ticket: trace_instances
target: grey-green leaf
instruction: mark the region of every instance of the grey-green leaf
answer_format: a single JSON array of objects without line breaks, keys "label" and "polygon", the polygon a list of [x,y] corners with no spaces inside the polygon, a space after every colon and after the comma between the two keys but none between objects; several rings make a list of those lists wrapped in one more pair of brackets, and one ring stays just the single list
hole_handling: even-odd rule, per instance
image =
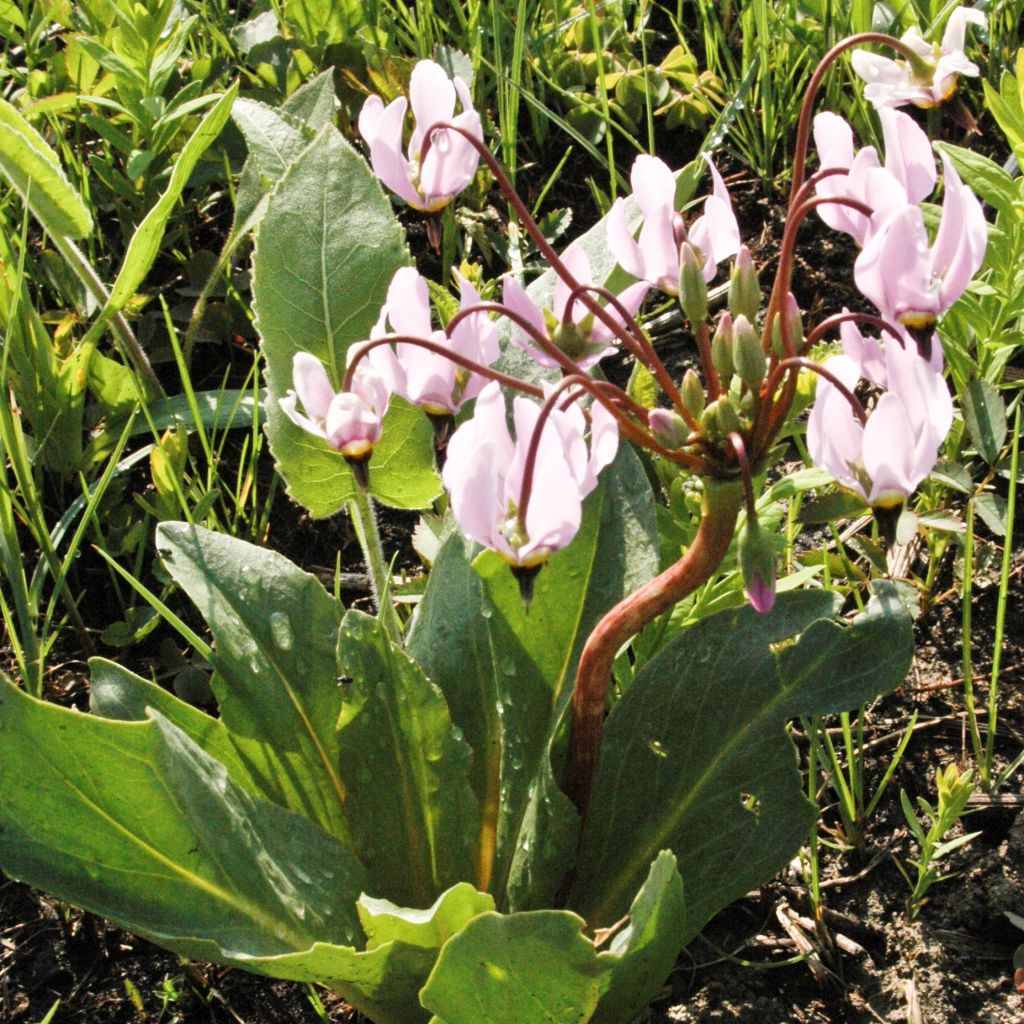
[{"label": "grey-green leaf", "polygon": [[450,885],[473,877],[472,848],[478,833],[477,803],[467,779],[471,750],[453,727],[443,695],[402,650],[391,643],[377,620],[351,610],[346,616],[338,639],[338,671],[352,680],[344,684],[342,706],[337,717],[339,764],[347,789],[347,814],[354,844],[371,872],[371,891],[403,905],[425,908]]},{"label": "grey-green leaf", "polygon": [[507,915],[489,913],[478,916],[446,944],[421,995],[422,1004],[447,1024],[583,1024],[590,1020],[608,980],[610,966],[598,959],[593,946],[582,933],[584,922],[571,912],[546,910]]},{"label": "grey-green leaf", "polygon": [[[317,517],[336,513],[354,493],[353,475],[344,460],[323,441],[301,430],[282,412],[279,402],[292,387],[292,360],[297,351],[310,352],[324,363],[335,388],[342,387],[348,347],[366,338],[378,317],[394,272],[408,262],[403,233],[378,183],[363,160],[330,125],[290,165],[271,195],[259,229],[253,261],[254,306],[266,361],[268,437],[291,494]],[[371,489],[385,502],[406,507],[424,507],[440,490],[433,464],[431,428],[424,415],[395,399],[385,420],[383,437],[370,464]]]},{"label": "grey-green leaf", "polygon": [[905,676],[912,652],[911,620],[892,586],[880,583],[865,612],[844,628],[831,621],[832,598],[824,591],[781,594],[771,615],[762,616],[748,608],[721,613],[697,624],[673,640],[641,670],[607,721],[571,903],[594,927],[607,926],[620,917],[652,858],[665,847],[675,852],[686,891],[685,942],[692,938],[714,912],[765,880],[786,863],[805,836],[815,813],[804,796],[794,750],[783,729],[786,718],[850,708],[897,685]]},{"label": "grey-green leaf", "polygon": [[339,843],[301,816],[250,796],[231,782],[223,766],[201,751],[183,732],[159,716],[145,723],[113,722],[36,701],[5,681],[0,683],[0,866],[11,875],[45,889],[186,955],[213,941],[223,949],[270,956],[308,948],[316,940],[349,944],[361,938],[353,903],[366,881],[360,864]]},{"label": "grey-green leaf", "polygon": [[342,611],[317,580],[280,555],[211,531],[183,524],[161,524],[157,534],[157,548],[169,573],[196,603],[210,627],[215,643],[213,685],[224,723],[243,763],[268,799],[304,814],[330,833],[347,842],[348,831],[344,811],[346,792],[338,767],[340,754],[335,726],[341,707],[341,691],[336,681],[335,649]]}]

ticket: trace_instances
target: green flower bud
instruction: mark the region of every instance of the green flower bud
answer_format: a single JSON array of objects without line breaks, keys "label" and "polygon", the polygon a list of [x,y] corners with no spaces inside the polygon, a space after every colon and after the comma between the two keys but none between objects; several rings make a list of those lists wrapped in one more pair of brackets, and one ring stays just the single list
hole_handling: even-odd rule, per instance
[{"label": "green flower bud", "polygon": [[708,297],[707,288],[700,262],[693,247],[685,241],[680,248],[679,302],[685,316],[691,324],[700,324],[705,320],[708,310]]},{"label": "green flower bud", "polygon": [[759,281],[748,248],[744,245],[739,248],[731,273],[728,296],[728,307],[734,318],[743,315],[752,323],[756,321],[761,299]]},{"label": "green flower bud", "polygon": [[741,422],[738,413],[729,396],[723,394],[709,409],[714,410],[714,415],[719,437],[725,437],[730,434],[741,430]]},{"label": "green flower bud", "polygon": [[801,312],[792,293],[787,293],[784,303],[782,317],[777,316],[773,318],[771,333],[772,350],[780,358],[786,358],[787,354],[782,337],[782,318],[784,318],[793,352],[799,353],[803,343],[804,336]]},{"label": "green flower bud", "polygon": [[732,350],[733,342],[733,323],[731,314],[723,311],[711,343],[711,351],[712,363],[720,376],[725,382],[732,375],[734,367]]},{"label": "green flower bud", "polygon": [[686,371],[682,381],[681,396],[684,407],[695,418],[699,418],[705,409],[706,402],[704,388],[699,375],[691,368]]},{"label": "green flower bud", "polygon": [[763,382],[767,367],[767,360],[752,326],[747,317],[741,314],[736,319],[733,326],[733,356],[736,372],[742,380],[752,391],[757,392]]}]

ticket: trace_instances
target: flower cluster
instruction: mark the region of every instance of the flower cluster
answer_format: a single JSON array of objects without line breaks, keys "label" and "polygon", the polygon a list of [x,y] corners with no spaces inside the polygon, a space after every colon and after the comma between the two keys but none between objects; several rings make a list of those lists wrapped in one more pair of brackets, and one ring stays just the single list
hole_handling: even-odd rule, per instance
[{"label": "flower cluster", "polygon": [[[900,104],[933,105],[950,95],[958,76],[977,73],[963,53],[966,26],[982,17],[970,9],[952,13],[941,45],[931,46],[913,31],[894,42],[901,61],[856,52],[854,63],[880,116],[885,151],[856,147],[852,128],[836,114],[819,113],[812,128],[821,166],[811,182],[794,184],[795,222],[813,207],[831,228],[849,234],[860,248],[852,271],[857,285],[879,314],[839,314],[843,353],[817,367],[805,355],[827,324],[805,339],[801,314],[782,269],[764,312],[756,267],[742,238],[725,181],[709,159],[710,189],[692,218],[676,206],[676,174],[654,156],[638,156],[631,171],[632,197],[615,201],[606,220],[608,250],[633,281],[615,295],[596,281],[586,249],[575,244],[558,256],[533,222],[482,142],[480,123],[466,85],[429,60],[418,63],[412,74],[409,100],[368,98],[358,122],[378,178],[410,205],[433,214],[465,188],[484,159],[554,272],[555,281],[546,304],[509,274],[502,282],[502,302],[484,302],[469,280],[458,274],[459,310],[441,327],[425,280],[411,267],[396,272],[370,338],[351,347],[345,380],[332,382],[321,362],[301,352],[294,361],[294,389],[281,403],[291,420],[364,467],[393,394],[445,423],[437,442],[446,447],[442,478],[464,535],[499,553],[523,577],[572,540],[582,521],[583,502],[615,455],[620,435],[710,481],[743,482],[747,512],[738,547],[745,588],[754,607],[767,612],[774,599],[774,545],[757,521],[753,481],[787,420],[800,368],[812,366],[821,376],[807,431],[810,457],[877,510],[899,506],[930,472],[954,415],[933,333],[936,320],[962,293],[983,259],[988,231],[981,206],[945,154],[942,158],[943,212],[932,241],[919,205],[934,192],[939,176],[929,140]],[[703,373],[690,369],[677,385],[635,317],[652,289],[677,299],[696,344]],[[646,366],[666,397],[661,407],[646,408],[621,389],[587,373],[617,349],[627,349]],[[561,372],[561,383],[538,386],[495,370],[501,350],[494,312],[505,318],[507,337],[544,369]],[[708,286],[731,258],[727,309],[711,324]],[[409,102],[416,120],[407,149],[402,145]],[[449,426],[472,399],[476,406],[448,439]],[[882,336],[865,337],[857,323],[872,322]],[[503,385],[517,389],[509,419]]]}]

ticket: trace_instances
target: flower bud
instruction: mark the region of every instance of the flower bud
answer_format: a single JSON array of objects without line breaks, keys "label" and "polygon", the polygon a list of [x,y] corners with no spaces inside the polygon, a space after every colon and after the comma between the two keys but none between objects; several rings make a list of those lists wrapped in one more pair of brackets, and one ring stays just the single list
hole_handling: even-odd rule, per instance
[{"label": "flower bud", "polygon": [[720,319],[711,343],[711,356],[714,367],[722,379],[727,382],[734,369],[732,352],[733,324],[732,315],[728,312],[723,312]]},{"label": "flower bud", "polygon": [[793,353],[799,353],[803,344],[804,336],[801,312],[792,293],[787,293],[784,303],[782,317],[776,316],[772,322],[771,338],[773,352],[780,358],[785,358],[788,354],[782,338],[782,322],[784,317]]},{"label": "flower bud", "polygon": [[706,408],[701,418],[701,425],[702,431],[709,440],[718,440],[724,438],[730,434],[741,430],[741,424],[738,413],[728,395],[723,395]]},{"label": "flower bud", "polygon": [[648,413],[648,425],[658,442],[669,448],[677,448],[682,446],[685,442],[689,432],[686,422],[677,413],[672,410],[661,408],[655,408]]},{"label": "flower bud", "polygon": [[690,324],[700,324],[705,320],[708,310],[708,295],[701,264],[690,242],[683,242],[680,249],[679,301],[683,312]]},{"label": "flower bud", "polygon": [[770,537],[761,527],[756,519],[749,519],[740,531],[738,545],[739,561],[744,583],[744,589],[751,606],[760,613],[767,613],[772,609],[775,598],[776,571],[775,566],[775,556]]},{"label": "flower bud", "polygon": [[737,255],[731,272],[728,296],[728,306],[733,317],[745,316],[752,324],[756,319],[761,299],[759,281],[749,251],[745,245],[741,245]]},{"label": "flower bud", "polygon": [[741,313],[736,319],[733,326],[733,359],[736,371],[740,378],[752,391],[757,392],[763,382],[767,366],[767,360],[749,319]]},{"label": "flower bud", "polygon": [[682,381],[681,394],[682,402],[686,410],[695,418],[699,418],[703,412],[706,404],[704,388],[700,377],[694,369],[690,368],[685,373]]}]

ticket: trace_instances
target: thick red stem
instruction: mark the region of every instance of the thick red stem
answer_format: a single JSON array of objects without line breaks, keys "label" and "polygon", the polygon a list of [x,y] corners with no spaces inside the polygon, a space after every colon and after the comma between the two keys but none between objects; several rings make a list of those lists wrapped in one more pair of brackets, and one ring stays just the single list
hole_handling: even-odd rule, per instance
[{"label": "thick red stem", "polygon": [[614,660],[623,645],[656,617],[669,609],[712,577],[729,549],[744,494],[742,481],[721,482],[705,479],[703,518],[694,540],[680,560],[649,583],[624,599],[604,616],[587,640],[577,671],[564,788],[584,819],[589,804],[603,728],[608,688]]}]

